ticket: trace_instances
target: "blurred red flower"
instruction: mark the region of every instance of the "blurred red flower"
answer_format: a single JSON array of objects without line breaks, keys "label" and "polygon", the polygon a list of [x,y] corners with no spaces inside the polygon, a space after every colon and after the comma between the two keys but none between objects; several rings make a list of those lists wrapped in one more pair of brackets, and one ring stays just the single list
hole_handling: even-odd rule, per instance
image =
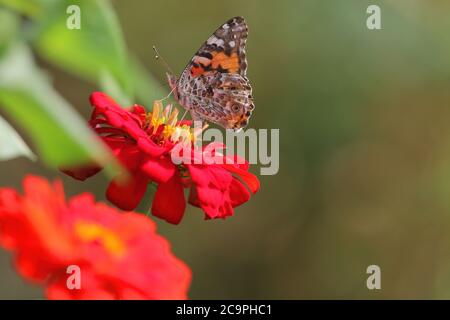
[{"label": "blurred red flower", "polygon": [[[95,202],[91,194],[83,194],[66,201],[62,185],[58,180],[52,185],[41,177],[29,176],[24,179],[24,196],[18,194],[15,190],[8,188],[0,188],[0,244],[5,248],[15,253],[15,264],[20,274],[27,279],[46,285],[46,296],[50,299],[186,299],[191,277],[191,270],[171,253],[169,243],[156,233],[155,224],[148,218],[143,215],[131,212],[122,213],[104,204]],[[67,268],[72,265],[79,266],[81,273],[81,289],[69,289]]]},{"label": "blurred red flower", "polygon": [[[168,106],[163,110],[161,102],[156,102],[151,113],[146,113],[144,107],[136,105],[127,110],[118,105],[113,99],[101,92],[94,92],[90,99],[94,108],[90,124],[129,172],[131,177],[125,182],[119,177],[111,182],[106,193],[109,200],[123,210],[134,210],[143,198],[149,183],[157,183],[157,190],[152,205],[152,214],[176,225],[182,220],[186,205],[184,188],[190,188],[189,203],[203,209],[206,219],[217,218],[224,218],[233,214],[233,208],[250,200],[250,192],[255,193],[259,190],[259,182],[255,175],[248,172],[249,166],[246,161],[237,157],[230,157],[220,154],[219,150],[225,147],[220,144],[211,144],[200,150],[195,149],[193,142],[196,134],[190,127],[191,121],[177,121],[177,111]],[[93,166],[88,168],[75,168],[62,170],[78,180],[83,180],[97,173],[101,168]],[[189,151],[175,155],[176,146],[189,146]],[[193,158],[210,158],[209,164],[194,162]],[[179,158],[180,164],[176,165],[172,160],[174,156]]]}]

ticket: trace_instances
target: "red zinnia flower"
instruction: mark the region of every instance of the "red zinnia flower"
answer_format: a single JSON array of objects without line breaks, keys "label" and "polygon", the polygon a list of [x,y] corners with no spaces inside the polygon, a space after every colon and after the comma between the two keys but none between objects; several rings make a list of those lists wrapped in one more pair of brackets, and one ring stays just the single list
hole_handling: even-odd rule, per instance
[{"label": "red zinnia flower", "polygon": [[[259,188],[259,181],[254,175],[248,172],[249,164],[235,157],[229,161],[214,161],[219,154],[216,150],[208,153],[194,148],[195,133],[191,129],[189,121],[177,122],[177,110],[172,112],[170,105],[163,111],[161,103],[156,102],[152,113],[146,113],[142,106],[136,105],[128,110],[121,107],[111,98],[104,93],[96,92],[91,95],[91,102],[94,108],[90,124],[130,173],[131,177],[125,184],[121,178],[113,180],[107,190],[107,197],[112,203],[125,210],[134,210],[145,194],[148,184],[154,182],[158,185],[152,205],[152,214],[174,224],[180,223],[187,204],[184,195],[184,188],[190,188],[189,203],[202,208],[205,213],[205,218],[224,218],[233,214],[233,208],[249,200],[251,192],[256,193]],[[90,168],[77,168],[73,170],[64,170],[64,172],[79,180],[84,180],[101,170],[95,166]],[[181,163],[177,165],[172,162],[174,151],[179,144],[191,146],[190,153],[179,156]],[[196,157],[211,157],[212,162],[198,164],[192,161]],[[223,149],[223,144],[217,146]]]},{"label": "red zinnia flower", "polygon": [[[49,299],[182,299],[186,298],[191,276],[189,268],[172,254],[168,242],[156,233],[155,224],[148,218],[143,215],[130,212],[122,214],[107,205],[95,202],[91,194],[81,194],[66,202],[62,185],[58,180],[52,185],[42,178],[29,176],[24,181],[24,196],[19,195],[15,190],[8,188],[0,188],[0,244],[7,249],[15,252],[15,263],[19,272],[23,277],[46,285],[46,294]],[[72,265],[80,267],[81,289],[69,289],[67,285],[68,276],[67,268]]]}]

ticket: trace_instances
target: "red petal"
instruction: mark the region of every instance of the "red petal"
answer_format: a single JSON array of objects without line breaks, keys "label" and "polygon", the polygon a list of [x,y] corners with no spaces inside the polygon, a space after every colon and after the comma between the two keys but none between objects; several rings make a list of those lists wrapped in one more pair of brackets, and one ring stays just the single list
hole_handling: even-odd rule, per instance
[{"label": "red petal", "polygon": [[102,170],[102,168],[96,165],[93,165],[84,167],[68,168],[59,168],[60,171],[68,175],[77,180],[83,181],[92,176],[96,174],[100,171]]},{"label": "red petal", "polygon": [[144,107],[136,104],[130,108],[130,112],[140,117],[143,116],[145,116],[146,112]]},{"label": "red petal", "polygon": [[247,171],[239,169],[232,165],[226,164],[223,165],[223,167],[230,172],[235,173],[247,186],[254,195],[257,191],[258,191],[260,187],[260,183],[257,177],[251,173]]},{"label": "red petal", "polygon": [[250,199],[250,194],[246,187],[239,181],[237,179],[233,179],[232,183],[231,183],[229,192],[230,200],[231,204],[233,208],[238,206],[246,202]]},{"label": "red petal", "polygon": [[162,157],[158,159],[150,158],[149,157],[141,169],[145,172],[151,180],[160,183],[166,183],[177,171],[176,167],[172,162],[170,158],[166,157]]},{"label": "red petal", "polygon": [[192,120],[181,120],[183,121],[178,121],[176,125],[178,126],[182,126],[186,125],[187,126],[191,126],[193,122]]},{"label": "red petal", "polygon": [[91,103],[95,108],[91,118],[91,125],[95,123],[96,118],[102,116],[106,117],[106,123],[115,128],[121,129],[127,133],[137,141],[140,137],[146,137],[147,135],[142,128],[142,122],[139,116],[123,108],[112,99],[112,98],[101,92],[94,92],[90,98]]},{"label": "red petal", "polygon": [[199,206],[204,210],[208,218],[213,218],[224,217],[232,214],[232,207],[227,196],[230,185],[233,179],[232,175],[227,171],[221,167],[217,166],[206,166],[188,165],[188,167],[195,190],[190,196],[190,203],[194,205]]},{"label": "red petal", "polygon": [[183,188],[180,177],[176,174],[166,183],[159,184],[157,191],[153,200],[152,209],[152,214],[157,217],[161,218],[172,224],[178,224],[181,220],[183,216],[185,209],[186,205]]},{"label": "red petal", "polygon": [[130,211],[135,209],[138,205],[145,193],[147,188],[148,182],[148,178],[141,174],[140,176],[139,174],[129,178],[129,181],[118,181],[118,179],[113,180],[108,187],[106,194],[108,200],[120,208],[124,210]]},{"label": "red petal", "polygon": [[243,158],[238,155],[234,155],[230,156],[227,156],[224,163],[232,165],[237,168],[243,170],[248,171],[249,169],[249,164],[247,160]]},{"label": "red petal", "polygon": [[90,97],[90,101],[93,106],[102,108],[109,107],[118,108],[119,110],[122,109],[120,105],[116,103],[113,99],[104,93],[102,92],[93,92]]},{"label": "red petal", "polygon": [[138,148],[134,145],[128,145],[124,144],[117,156],[120,161],[129,171],[135,172],[140,169],[139,168],[142,162],[141,160],[142,156],[142,154]]},{"label": "red petal", "polygon": [[153,157],[159,157],[169,150],[166,149],[166,148],[158,146],[151,139],[142,137],[137,140],[137,144],[140,149],[144,152]]}]

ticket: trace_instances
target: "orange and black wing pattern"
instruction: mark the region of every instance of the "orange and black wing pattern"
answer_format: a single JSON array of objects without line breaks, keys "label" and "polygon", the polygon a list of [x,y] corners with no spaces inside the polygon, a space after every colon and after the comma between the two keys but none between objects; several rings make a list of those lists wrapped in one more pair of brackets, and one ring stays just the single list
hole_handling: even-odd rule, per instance
[{"label": "orange and black wing pattern", "polygon": [[212,36],[207,40],[197,52],[192,59],[185,71],[192,77],[196,77],[203,74],[216,71],[222,73],[238,74],[246,78],[247,64],[245,46],[248,34],[248,27],[243,17],[236,17],[229,20],[214,32]]},{"label": "orange and black wing pattern", "polygon": [[247,64],[245,46],[248,34],[248,27],[243,17],[236,17],[229,20],[213,33],[192,58],[178,80],[170,82],[178,102],[186,109],[190,111],[192,119],[209,121],[220,125],[225,128],[238,130],[246,126],[254,108],[251,86],[247,77]]}]

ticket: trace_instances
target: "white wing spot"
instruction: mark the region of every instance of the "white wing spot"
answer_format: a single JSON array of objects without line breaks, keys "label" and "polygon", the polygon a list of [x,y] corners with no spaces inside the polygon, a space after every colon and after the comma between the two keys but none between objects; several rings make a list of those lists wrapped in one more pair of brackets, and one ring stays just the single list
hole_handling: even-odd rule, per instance
[{"label": "white wing spot", "polygon": [[207,44],[209,45],[216,44],[218,46],[222,46],[224,45],[224,41],[223,40],[218,38],[214,36],[213,36],[207,40]]}]

